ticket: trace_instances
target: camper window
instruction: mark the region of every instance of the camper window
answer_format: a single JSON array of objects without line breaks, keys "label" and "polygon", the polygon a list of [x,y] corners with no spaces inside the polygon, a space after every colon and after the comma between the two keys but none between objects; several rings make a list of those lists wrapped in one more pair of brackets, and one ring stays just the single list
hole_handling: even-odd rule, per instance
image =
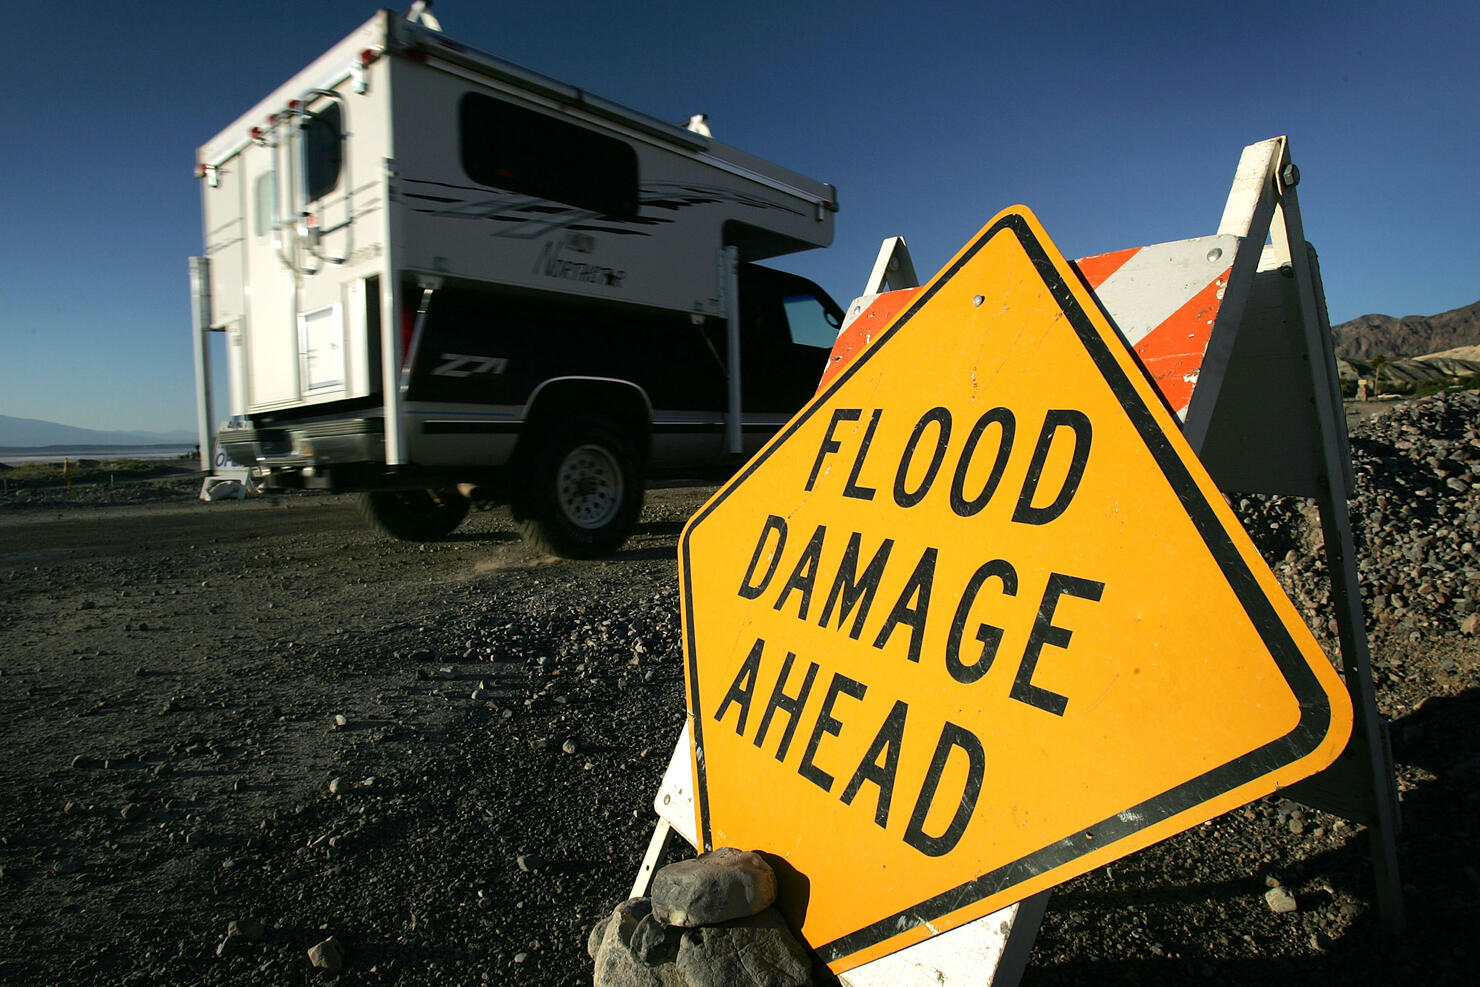
[{"label": "camper window", "polygon": [[638,178],[636,154],[626,142],[477,93],[465,93],[459,104],[460,145],[463,168],[469,177],[480,184],[558,202],[618,219],[636,218],[638,207]]},{"label": "camper window", "polygon": [[331,192],[338,183],[343,163],[342,130],[342,114],[339,104],[333,103],[323,110],[311,115],[304,129],[307,201],[316,201]]},{"label": "camper window", "polygon": [[276,196],[275,173],[266,171],[255,179],[253,198],[255,226],[255,231],[258,236],[266,235],[276,226]]}]

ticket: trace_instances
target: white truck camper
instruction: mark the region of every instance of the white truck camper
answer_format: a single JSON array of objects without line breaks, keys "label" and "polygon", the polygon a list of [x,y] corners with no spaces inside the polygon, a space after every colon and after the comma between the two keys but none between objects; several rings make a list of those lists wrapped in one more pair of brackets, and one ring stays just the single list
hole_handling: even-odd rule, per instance
[{"label": "white truck camper", "polygon": [[358,491],[367,520],[392,536],[423,541],[448,535],[474,504],[509,504],[527,536],[562,556],[587,557],[615,551],[635,526],[647,475],[731,467],[769,438],[814,391],[843,315],[837,304],[810,281],[753,262],[831,243],[836,190],[714,141],[700,123],[670,125],[451,40],[429,23],[381,11],[200,149],[197,170],[203,190],[206,257],[191,259],[203,423],[210,399],[199,333],[225,332],[231,418],[214,437],[228,457],[272,487]]}]

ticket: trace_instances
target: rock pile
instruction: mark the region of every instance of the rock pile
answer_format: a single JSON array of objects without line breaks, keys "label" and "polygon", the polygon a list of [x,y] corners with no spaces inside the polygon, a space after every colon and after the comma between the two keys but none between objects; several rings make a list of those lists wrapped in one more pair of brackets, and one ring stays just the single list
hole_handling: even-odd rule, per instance
[{"label": "rock pile", "polygon": [[[1448,392],[1405,403],[1350,426],[1355,485],[1350,506],[1368,634],[1374,646],[1392,638],[1415,642],[1480,634],[1480,560],[1475,552],[1480,532],[1480,391]],[[1319,629],[1329,653],[1334,653],[1335,637],[1319,516],[1313,504],[1294,497],[1250,497],[1235,499],[1236,511],[1266,558],[1274,560],[1273,571],[1307,620]]]},{"label": "rock pile", "polygon": [[759,854],[721,847],[698,858],[670,864],[654,876],[651,898],[635,898],[624,902],[590,932],[588,954],[595,960],[595,987],[804,987],[813,983],[811,956],[792,934],[773,904],[777,893],[774,872]]}]

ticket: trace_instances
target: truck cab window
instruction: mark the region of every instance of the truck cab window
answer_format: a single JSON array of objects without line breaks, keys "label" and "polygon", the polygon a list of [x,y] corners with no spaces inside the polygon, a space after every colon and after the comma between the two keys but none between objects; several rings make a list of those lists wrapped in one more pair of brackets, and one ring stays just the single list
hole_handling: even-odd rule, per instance
[{"label": "truck cab window", "polygon": [[634,150],[625,142],[479,93],[465,93],[458,104],[461,159],[466,175],[479,184],[563,203],[616,219],[636,218],[639,204],[637,159]]},{"label": "truck cab window", "polygon": [[343,162],[342,111],[337,103],[332,103],[327,108],[311,115],[303,132],[307,173],[306,180],[307,197],[309,201],[318,200],[333,190],[338,184]]},{"label": "truck cab window", "polygon": [[831,349],[836,339],[841,322],[836,313],[828,309],[814,294],[800,294],[784,297],[782,301],[788,323],[792,343],[796,344]]}]

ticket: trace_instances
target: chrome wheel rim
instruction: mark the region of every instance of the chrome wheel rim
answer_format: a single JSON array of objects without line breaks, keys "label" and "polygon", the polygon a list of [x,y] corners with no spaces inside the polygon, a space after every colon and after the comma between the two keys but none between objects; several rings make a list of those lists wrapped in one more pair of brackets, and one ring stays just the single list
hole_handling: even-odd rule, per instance
[{"label": "chrome wheel rim", "polygon": [[577,527],[588,530],[597,529],[611,522],[620,510],[623,492],[622,474],[615,457],[600,445],[586,444],[573,449],[561,462],[556,478],[556,500],[564,517]]}]

